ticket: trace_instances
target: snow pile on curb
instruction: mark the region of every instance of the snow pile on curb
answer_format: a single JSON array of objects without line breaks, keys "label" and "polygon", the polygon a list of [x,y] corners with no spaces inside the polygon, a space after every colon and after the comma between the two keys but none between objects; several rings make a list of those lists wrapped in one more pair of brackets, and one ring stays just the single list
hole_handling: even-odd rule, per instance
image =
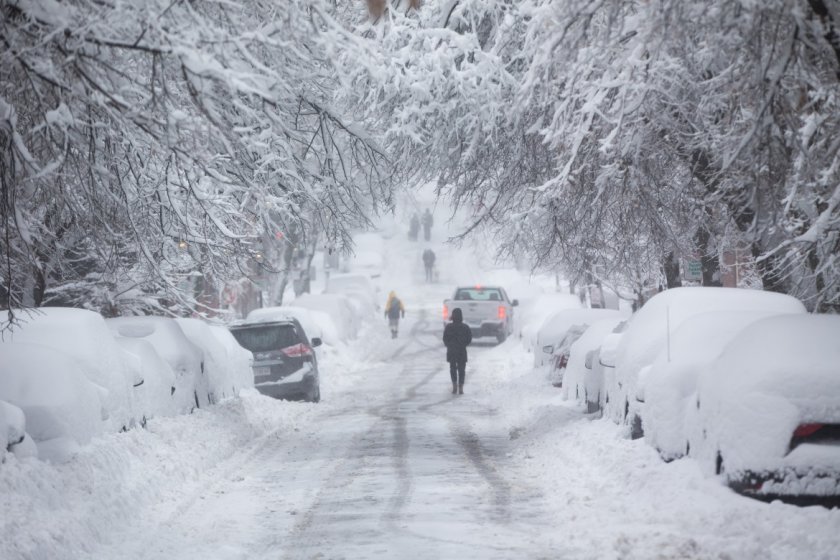
[{"label": "snow pile on curb", "polygon": [[[146,429],[100,436],[78,452],[72,461],[62,464],[53,464],[32,459],[22,459],[5,452],[0,470],[0,558],[9,560],[21,558],[81,558],[108,539],[110,534],[132,522],[142,510],[160,504],[177,504],[187,496],[200,493],[203,486],[234,469],[262,447],[266,439],[304,424],[313,407],[296,403],[280,403],[247,389],[239,398],[184,416],[150,420]],[[236,454],[235,464],[226,461]],[[252,453],[242,453],[243,447]]]}]

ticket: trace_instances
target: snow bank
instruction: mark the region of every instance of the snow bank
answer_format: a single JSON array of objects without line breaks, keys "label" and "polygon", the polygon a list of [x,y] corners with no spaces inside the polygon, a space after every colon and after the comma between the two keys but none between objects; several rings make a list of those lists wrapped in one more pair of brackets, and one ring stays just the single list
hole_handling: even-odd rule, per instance
[{"label": "snow bank", "polygon": [[795,472],[799,474],[814,470],[835,474],[833,492],[840,492],[836,483],[840,473],[840,446],[835,442],[806,442],[794,449],[791,444],[794,431],[802,424],[840,424],[840,316],[799,314],[775,316],[758,321],[743,329],[725,348],[719,357],[703,371],[698,382],[699,411],[687,421],[698,423],[689,428],[691,437],[691,454],[698,457],[710,470],[719,456],[730,482],[744,472]]},{"label": "snow bank", "polygon": [[[234,478],[254,454],[281,440],[278,435],[306,426],[314,407],[300,403],[278,402],[247,389],[239,399],[230,400],[208,409],[197,410],[193,415],[151,419],[145,429],[101,436],[77,452],[73,461],[58,465],[33,460],[20,460],[9,454],[0,469],[0,559],[46,558],[53,560],[87,558],[127,527],[151,518],[161,523],[179,514],[178,506],[206,495],[212,482]],[[154,527],[148,527],[150,539],[155,537]]]},{"label": "snow bank", "polygon": [[124,354],[115,341],[102,316],[89,310],[65,308],[42,308],[28,316],[26,322],[16,329],[0,343],[0,352],[21,342],[39,344],[58,351],[68,357],[85,377],[103,389],[103,398],[108,417],[106,423],[108,431],[117,431],[134,425],[142,419],[132,407],[134,385],[140,381],[132,376],[132,372],[126,367]]},{"label": "snow bank", "polygon": [[[104,427],[103,418],[107,413],[103,408],[100,396],[106,394],[87,379],[78,362],[68,355],[43,345],[17,342],[0,346],[0,399],[21,410],[25,418],[25,429],[35,442],[40,458],[57,462],[66,461],[94,436],[103,432]],[[14,421],[14,425],[19,429],[18,422]]]}]

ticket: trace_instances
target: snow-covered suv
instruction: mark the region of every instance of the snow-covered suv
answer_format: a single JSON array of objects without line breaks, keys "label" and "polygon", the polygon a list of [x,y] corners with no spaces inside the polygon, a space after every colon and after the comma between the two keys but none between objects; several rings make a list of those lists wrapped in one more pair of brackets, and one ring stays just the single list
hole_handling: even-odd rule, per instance
[{"label": "snow-covered suv", "polygon": [[231,326],[230,330],[240,345],[254,354],[253,370],[255,388],[262,393],[276,398],[316,402],[320,401],[319,372],[314,348],[320,346],[321,338],[314,338],[310,341],[301,325],[296,319],[289,319],[267,322],[247,323]]}]

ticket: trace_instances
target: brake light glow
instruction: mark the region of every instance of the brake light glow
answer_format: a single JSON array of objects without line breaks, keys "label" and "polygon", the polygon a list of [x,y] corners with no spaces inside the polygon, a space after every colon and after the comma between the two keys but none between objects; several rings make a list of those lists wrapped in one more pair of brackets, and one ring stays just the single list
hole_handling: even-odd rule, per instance
[{"label": "brake light glow", "polygon": [[447,321],[449,318],[449,312],[448,307],[447,305],[443,305],[443,317],[444,321]]},{"label": "brake light glow", "polygon": [[288,347],[282,349],[281,352],[288,357],[293,357],[312,356],[312,349],[308,345],[301,343]]},{"label": "brake light glow", "polygon": [[813,434],[821,429],[825,425],[820,423],[811,423],[809,424],[802,424],[797,427],[793,434],[793,437],[798,438],[807,437]]},{"label": "brake light glow", "polygon": [[501,319],[505,319],[506,315],[506,308],[503,306],[499,306],[498,309],[498,318]]}]

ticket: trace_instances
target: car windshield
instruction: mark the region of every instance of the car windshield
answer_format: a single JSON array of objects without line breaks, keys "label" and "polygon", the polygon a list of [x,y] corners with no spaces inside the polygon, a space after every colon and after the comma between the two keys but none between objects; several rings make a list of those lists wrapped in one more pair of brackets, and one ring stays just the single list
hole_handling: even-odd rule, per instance
[{"label": "car windshield", "polygon": [[300,342],[293,326],[291,325],[267,325],[232,329],[232,333],[241,346],[252,352],[264,352],[290,347]]},{"label": "car windshield", "polygon": [[478,301],[502,301],[501,291],[497,288],[459,288],[456,293],[455,300],[462,300],[467,301],[471,300]]}]

